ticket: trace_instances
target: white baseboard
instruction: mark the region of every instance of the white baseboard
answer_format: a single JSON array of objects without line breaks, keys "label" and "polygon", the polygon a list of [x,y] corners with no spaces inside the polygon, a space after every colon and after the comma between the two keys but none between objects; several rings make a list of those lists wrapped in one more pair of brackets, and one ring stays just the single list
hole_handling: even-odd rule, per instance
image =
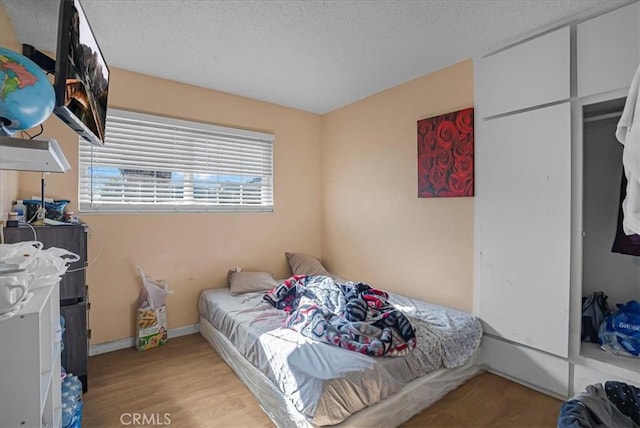
[{"label": "white baseboard", "polygon": [[128,338],[120,339],[108,342],[100,343],[101,344],[90,345],[89,350],[89,356],[92,356],[114,351],[128,348],[135,347],[135,338],[130,337]]},{"label": "white baseboard", "polygon": [[[92,356],[127,348],[135,347],[136,342],[136,338],[130,337],[102,343],[89,346],[89,356]],[[197,333],[199,332],[199,324],[195,324],[167,330],[168,331],[168,338],[172,338]]]},{"label": "white baseboard", "polygon": [[168,338],[172,338],[177,337],[198,333],[200,331],[198,323],[190,325],[176,328],[168,330]]}]

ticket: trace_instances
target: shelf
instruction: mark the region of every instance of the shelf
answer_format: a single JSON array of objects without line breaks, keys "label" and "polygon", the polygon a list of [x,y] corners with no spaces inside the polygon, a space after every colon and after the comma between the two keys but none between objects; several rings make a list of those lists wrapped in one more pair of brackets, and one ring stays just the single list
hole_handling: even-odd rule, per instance
[{"label": "shelf", "polygon": [[615,355],[601,349],[599,345],[594,343],[582,342],[581,347],[581,355],[584,360],[584,365],[590,367],[597,369],[606,373],[610,373],[617,376],[629,378],[635,375],[635,378],[640,378],[640,359]]},{"label": "shelf", "polygon": [[33,294],[16,315],[0,322],[0,365],[3,371],[0,387],[0,426],[60,427],[53,409],[60,406],[60,342],[56,340],[55,330],[59,322],[59,290],[57,284],[29,291]]},{"label": "shelf", "polygon": [[56,140],[51,139],[45,140],[38,140],[7,137],[0,137],[0,145],[3,155],[0,161],[0,169],[31,171],[64,173],[71,167],[59,146]]},{"label": "shelf", "polygon": [[[79,270],[72,272],[68,272],[63,275],[58,287],[60,307],[53,308],[51,321],[54,330],[59,323],[59,312],[62,312],[66,320],[66,327],[62,360],[67,371],[71,372],[79,376],[83,382],[83,389],[87,391],[87,371],[88,355],[86,295],[86,274],[84,270]],[[63,248],[81,256],[80,260],[71,264],[70,270],[86,267],[87,243],[87,230],[84,224],[77,225],[51,226],[35,226],[38,240],[42,242],[46,248],[53,247]],[[33,240],[33,231],[26,226],[5,229],[5,242],[10,243]],[[38,377],[41,372],[37,372]]]}]

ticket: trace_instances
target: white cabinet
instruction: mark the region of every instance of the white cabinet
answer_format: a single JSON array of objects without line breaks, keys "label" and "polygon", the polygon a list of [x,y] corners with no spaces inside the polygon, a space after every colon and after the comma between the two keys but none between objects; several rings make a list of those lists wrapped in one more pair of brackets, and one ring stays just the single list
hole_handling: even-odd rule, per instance
[{"label": "white cabinet", "polygon": [[640,62],[640,3],[634,3],[577,25],[577,80],[578,96],[582,97],[629,87],[635,72]]},{"label": "white cabinet", "polygon": [[487,57],[476,63],[476,109],[482,118],[531,107],[564,100],[570,98],[570,33],[567,27],[507,49]]},{"label": "white cabinet", "polygon": [[476,147],[476,188],[475,211],[476,245],[476,312],[483,322],[487,333],[562,357],[568,357],[571,220],[571,112],[569,102],[490,120],[477,122]]},{"label": "white cabinet", "polygon": [[57,285],[31,290],[33,295],[20,311],[13,317],[0,321],[0,374],[2,381],[0,385],[0,428],[27,427],[61,427],[60,345],[59,326],[59,293]]},{"label": "white cabinet", "polygon": [[559,29],[475,61],[476,132],[475,143],[475,276],[474,312],[482,320],[485,328],[483,347],[487,365],[493,371],[559,396],[567,396],[583,389],[585,385],[606,380],[620,380],[640,385],[640,361],[603,355],[601,350],[580,343],[582,280],[582,217],[583,193],[582,104],[608,101],[624,96],[640,61],[640,1],[599,17]]},{"label": "white cabinet", "polygon": [[569,392],[569,362],[567,361],[533,349],[501,341],[485,336],[482,341],[482,348],[486,362],[491,371],[526,382],[527,384],[545,392],[549,392],[561,397],[566,397]]}]

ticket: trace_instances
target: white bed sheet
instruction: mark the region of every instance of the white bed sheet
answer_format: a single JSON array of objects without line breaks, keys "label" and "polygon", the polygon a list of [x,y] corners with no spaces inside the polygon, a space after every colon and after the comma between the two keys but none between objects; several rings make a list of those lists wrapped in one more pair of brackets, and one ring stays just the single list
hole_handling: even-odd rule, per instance
[{"label": "white bed sheet", "polygon": [[[390,397],[357,412],[333,427],[338,428],[354,427],[383,428],[397,427],[430,406],[450,392],[484,370],[480,352],[476,352],[464,365],[454,368],[441,368],[411,381]],[[239,377],[254,396],[263,410],[278,428],[313,428],[317,427],[298,411],[295,407],[268,378],[243,357],[225,335],[213,327],[207,319],[200,317],[200,333]]]}]

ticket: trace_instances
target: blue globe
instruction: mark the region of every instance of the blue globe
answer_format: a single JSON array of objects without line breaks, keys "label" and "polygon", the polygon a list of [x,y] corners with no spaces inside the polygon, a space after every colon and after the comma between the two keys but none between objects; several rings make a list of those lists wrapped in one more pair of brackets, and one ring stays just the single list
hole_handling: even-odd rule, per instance
[{"label": "blue globe", "polygon": [[46,120],[52,112],[55,104],[55,94],[52,86],[43,70],[28,58],[11,50],[0,47],[0,135],[6,134],[11,135],[17,131],[31,128],[40,124]]}]

